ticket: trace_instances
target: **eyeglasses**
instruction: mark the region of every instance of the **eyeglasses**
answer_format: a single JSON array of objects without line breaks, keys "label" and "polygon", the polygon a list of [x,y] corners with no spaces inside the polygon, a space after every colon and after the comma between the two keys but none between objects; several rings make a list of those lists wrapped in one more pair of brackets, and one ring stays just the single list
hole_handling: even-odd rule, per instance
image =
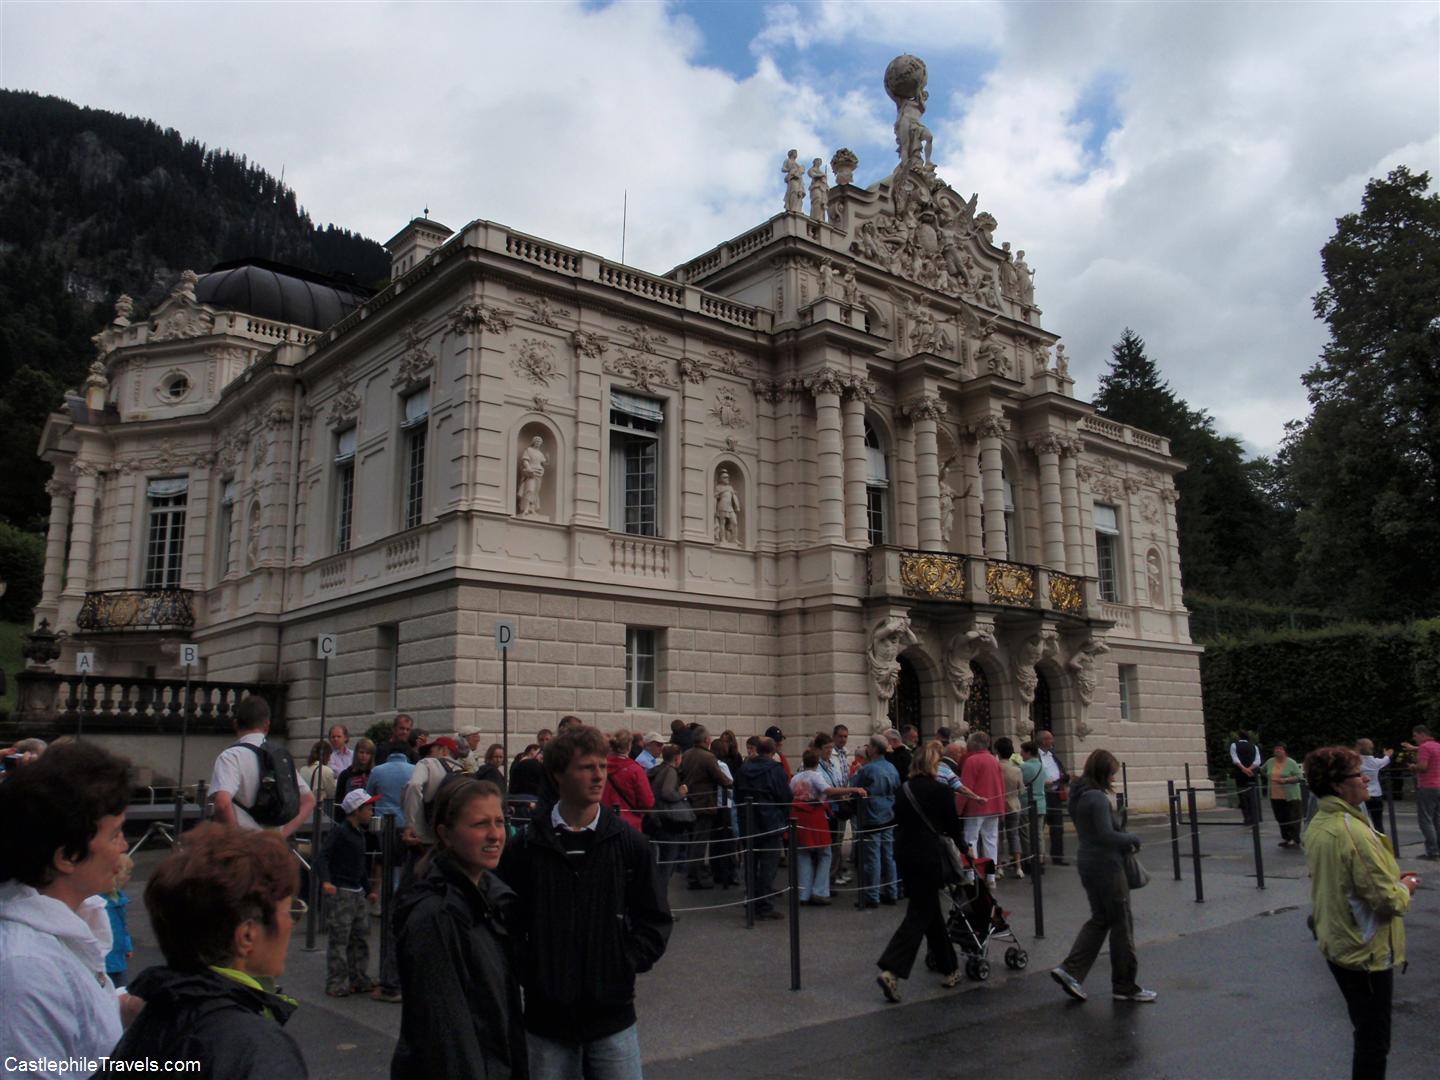
[{"label": "eyeglasses", "polygon": [[1364,773],[1352,773],[1350,774],[1346,774],[1340,777],[1341,781],[1356,779],[1364,779]]}]

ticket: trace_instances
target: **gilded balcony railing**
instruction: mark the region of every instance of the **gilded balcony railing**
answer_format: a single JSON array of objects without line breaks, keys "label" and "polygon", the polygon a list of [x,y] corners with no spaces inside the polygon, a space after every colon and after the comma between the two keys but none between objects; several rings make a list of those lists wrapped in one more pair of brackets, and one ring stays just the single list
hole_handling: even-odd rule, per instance
[{"label": "gilded balcony railing", "polygon": [[88,592],[76,620],[79,630],[91,632],[167,630],[194,628],[193,591],[182,589],[116,589]]},{"label": "gilded balcony railing", "polygon": [[955,555],[938,553],[906,552],[901,555],[900,568],[900,578],[905,594],[913,596],[965,600],[966,577],[964,557]]},{"label": "gilded balcony railing", "polygon": [[1053,609],[1069,614],[1080,614],[1084,606],[1083,584],[1081,579],[1070,575],[1052,571],[1049,576],[1050,605]]},{"label": "gilded balcony railing", "polygon": [[1023,564],[992,560],[986,565],[986,589],[991,603],[1025,607],[1033,607],[1036,593],[1036,574],[1033,567]]}]

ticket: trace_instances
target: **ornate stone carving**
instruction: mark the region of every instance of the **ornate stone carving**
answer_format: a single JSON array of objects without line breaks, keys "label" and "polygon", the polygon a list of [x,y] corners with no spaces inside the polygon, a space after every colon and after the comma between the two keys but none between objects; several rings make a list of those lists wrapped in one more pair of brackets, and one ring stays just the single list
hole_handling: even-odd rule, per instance
[{"label": "ornate stone carving", "polygon": [[559,319],[563,318],[568,319],[572,314],[569,310],[551,307],[548,298],[542,296],[537,298],[516,297],[515,301],[530,310],[532,320],[546,326],[553,328],[559,328]]},{"label": "ornate stone carving", "polygon": [[132,298],[128,295],[122,294],[116,299],[112,326],[125,327],[131,325],[130,317],[133,313],[134,305]]},{"label": "ornate stone carving", "polygon": [[710,350],[707,354],[715,369],[726,374],[737,377],[745,377],[749,367],[748,363],[740,358],[731,350]]},{"label": "ornate stone carving", "polygon": [[675,383],[668,373],[668,364],[660,358],[652,356],[645,356],[621,350],[614,359],[606,362],[605,370],[613,374],[629,380],[637,389],[648,392],[656,386],[674,387]]},{"label": "ornate stone carving", "polygon": [[262,422],[267,429],[277,430],[288,426],[293,419],[293,412],[284,405],[273,404],[266,410]]},{"label": "ornate stone carving", "polygon": [[928,394],[922,394],[903,405],[902,413],[913,423],[918,420],[929,420],[937,422],[943,420],[947,413],[947,409],[944,403],[939,397]]},{"label": "ornate stone carving", "polygon": [[98,465],[92,462],[78,460],[71,463],[71,471],[75,477],[95,478],[103,471]]},{"label": "ornate stone carving", "polygon": [[742,543],[741,520],[741,507],[739,495],[730,482],[728,470],[723,467],[717,471],[714,504],[714,538],[717,543],[736,545]]},{"label": "ornate stone carving", "polygon": [[254,439],[252,447],[252,459],[251,464],[253,469],[257,470],[263,467],[267,460],[268,448],[267,440],[262,436]]},{"label": "ornate stone carving", "polygon": [[869,402],[874,399],[878,389],[875,383],[869,379],[862,376],[852,376],[846,381],[843,393],[845,400],[858,400],[862,402]]},{"label": "ornate stone carving", "polygon": [[941,480],[940,485],[939,500],[940,504],[940,519],[942,540],[947,546],[951,545],[954,523],[954,507],[957,493],[947,481]]},{"label": "ornate stone carving", "polygon": [[842,148],[833,153],[830,164],[837,185],[849,185],[853,183],[854,171],[858,166],[859,162],[857,155],[847,148]]},{"label": "ornate stone carving", "polygon": [[1009,421],[997,413],[987,413],[974,420],[969,426],[969,430],[977,439],[996,438],[1003,438],[1010,428]]},{"label": "ornate stone carving", "polygon": [[404,332],[406,347],[399,360],[395,376],[391,380],[392,388],[413,386],[428,379],[430,370],[435,366],[435,358],[428,348],[417,321],[407,326]]},{"label": "ornate stone carving", "polygon": [[1161,516],[1161,507],[1158,497],[1147,493],[1140,501],[1140,514],[1143,520],[1152,525],[1158,524]]},{"label": "ornate stone carving", "polygon": [[608,349],[609,343],[608,336],[594,332],[577,329],[571,333],[571,340],[577,355],[590,359],[600,359]]},{"label": "ornate stone carving", "polygon": [[814,371],[804,379],[804,387],[814,395],[825,394],[840,394],[844,391],[846,380],[844,375],[840,372],[827,366]]},{"label": "ornate stone carving", "polygon": [[933,148],[933,136],[921,119],[926,108],[928,72],[922,59],[905,53],[893,59],[887,67],[884,79],[884,88],[898,109],[894,128],[901,169],[910,170],[930,166]]},{"label": "ornate stone carving", "polygon": [[729,386],[721,385],[716,388],[716,400],[709,413],[723,427],[731,429],[748,427],[748,422],[738,401],[735,391]]},{"label": "ornate stone carving", "polygon": [[1141,483],[1139,479],[1127,475],[1122,481],[1123,488],[1126,493],[1132,495],[1137,494],[1141,489]]},{"label": "ornate stone carving", "polygon": [[883,716],[897,688],[901,669],[898,656],[908,646],[916,644],[918,640],[911,627],[910,619],[905,616],[890,616],[872,630],[867,653],[871,677],[880,703],[879,715]]},{"label": "ornate stone carving", "polygon": [[521,517],[537,516],[541,511],[540,497],[549,456],[544,453],[544,438],[537,435],[532,438],[530,443],[521,454],[517,487],[518,510]]},{"label": "ornate stone carving", "polygon": [[771,404],[776,404],[789,395],[790,391],[788,383],[784,380],[762,379],[756,381],[754,389],[756,397]]},{"label": "ornate stone carving", "polygon": [[966,579],[964,558],[955,555],[939,553],[916,553],[906,552],[901,555],[900,568],[900,581],[906,595],[928,598],[941,598],[955,600],[965,600]]},{"label": "ornate stone carving", "polygon": [[512,369],[523,378],[534,384],[548,387],[553,379],[564,378],[564,374],[554,363],[554,346],[551,341],[539,338],[525,338],[516,347],[516,352],[511,362]]},{"label": "ornate stone carving", "polygon": [[539,394],[535,394],[532,398],[532,408],[534,412],[543,414],[547,413],[549,402],[548,398]]},{"label": "ornate stone carving", "polygon": [[1069,378],[1069,362],[1065,347],[1063,343],[1057,343],[1055,349],[1055,370],[1058,375],[1063,378]]},{"label": "ornate stone carving", "polygon": [[702,361],[688,357],[681,357],[678,363],[680,377],[683,382],[702,383],[706,380],[708,373],[707,365]]},{"label": "ornate stone carving", "polygon": [[983,652],[998,652],[998,644],[993,631],[986,626],[955,634],[947,645],[944,662],[947,679],[957,700],[963,703],[968,702],[973,684],[975,674],[970,664]]},{"label": "ornate stone carving", "polygon": [[668,337],[650,330],[642,325],[632,326],[620,325],[618,329],[632,337],[634,344],[634,348],[647,353],[658,353],[658,345],[668,345],[669,341]]},{"label": "ornate stone carving", "polygon": [[461,305],[452,315],[451,330],[457,334],[466,332],[477,327],[488,333],[502,333],[511,329],[516,313],[512,310],[489,306],[479,303]]},{"label": "ornate stone carving", "polygon": [[812,219],[819,221],[827,221],[828,183],[825,167],[821,158],[817,157],[813,161],[807,173],[811,181],[810,188],[810,215]]},{"label": "ornate stone carving", "polygon": [[1025,639],[1017,652],[1015,673],[1017,686],[1020,698],[1025,705],[1033,703],[1039,679],[1036,666],[1042,659],[1055,655],[1058,650],[1058,636],[1055,631],[1046,629],[1038,632]]},{"label": "ornate stone carving", "polygon": [[1045,432],[1029,439],[1027,444],[1032,451],[1038,455],[1049,454],[1060,455],[1065,449],[1065,440],[1055,432]]},{"label": "ornate stone carving", "polygon": [[187,293],[183,286],[183,275],[182,285],[178,286],[164,306],[164,310],[153,323],[149,339],[155,341],[186,339],[206,335],[213,331],[214,315],[194,302],[193,287]]},{"label": "ornate stone carving", "polygon": [[992,318],[980,327],[979,332],[980,343],[976,353],[977,369],[982,373],[987,372],[1007,377],[1014,377],[1014,366],[1012,358],[996,338],[996,318]]},{"label": "ornate stone carving", "polygon": [[360,408],[361,400],[355,390],[346,367],[341,367],[336,374],[337,391],[327,414],[327,422],[333,427],[343,426]]},{"label": "ornate stone carving", "polygon": [[814,262],[815,270],[818,281],[818,297],[822,298],[833,297],[835,292],[835,286],[833,262],[828,256]]},{"label": "ornate stone carving", "polygon": [[840,287],[842,302],[851,307],[859,306],[860,301],[858,286],[854,266],[847,266],[844,271]]},{"label": "ornate stone carving", "polygon": [[1013,263],[1013,269],[1015,274],[1017,285],[1015,294],[1020,303],[1028,307],[1034,307],[1034,287],[1033,282],[1034,272],[1025,261],[1025,253],[1023,249],[1017,251]]},{"label": "ornate stone carving", "polygon": [[1119,478],[1092,470],[1089,477],[1089,487],[1094,494],[1108,500],[1117,502],[1121,499],[1124,490],[1123,483]]},{"label": "ornate stone carving", "polygon": [[1050,358],[1048,347],[1042,343],[1035,343],[1032,347],[1032,353],[1034,360],[1033,372],[1038,374],[1049,370]]},{"label": "ornate stone carving", "polygon": [[784,210],[788,213],[803,213],[804,209],[805,190],[804,186],[805,168],[798,160],[798,149],[790,149],[781,168],[785,181]]},{"label": "ornate stone carving", "polygon": [[988,245],[993,245],[993,235],[998,226],[996,219],[989,212],[981,212],[973,218],[975,230],[981,234]]},{"label": "ornate stone carving", "polygon": [[1099,680],[1097,658],[1111,650],[1099,637],[1090,637],[1083,642],[1069,660],[1067,665],[1073,673],[1078,696],[1083,705],[1089,706],[1093,701]]}]

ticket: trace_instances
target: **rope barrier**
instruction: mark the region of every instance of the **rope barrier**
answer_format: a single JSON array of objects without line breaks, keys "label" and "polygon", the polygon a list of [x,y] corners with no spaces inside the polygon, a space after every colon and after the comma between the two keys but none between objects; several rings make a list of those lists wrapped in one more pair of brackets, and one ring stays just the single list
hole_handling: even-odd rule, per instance
[{"label": "rope barrier", "polygon": [[762,896],[742,898],[738,900],[713,905],[679,908],[671,908],[672,914],[712,910],[716,910],[744,905],[770,899],[790,893],[793,887],[787,887]]}]

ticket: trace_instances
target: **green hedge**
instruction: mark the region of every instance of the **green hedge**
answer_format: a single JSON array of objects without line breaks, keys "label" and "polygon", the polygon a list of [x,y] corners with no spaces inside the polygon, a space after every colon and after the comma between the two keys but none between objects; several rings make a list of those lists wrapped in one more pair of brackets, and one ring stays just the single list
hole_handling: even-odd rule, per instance
[{"label": "green hedge", "polygon": [[1228,766],[1228,745],[1237,729],[1250,731],[1265,747],[1284,741],[1297,759],[1318,745],[1349,744],[1361,736],[1372,738],[1379,747],[1397,748],[1417,723],[1440,726],[1440,618],[1402,625],[1345,624],[1312,631],[1279,631],[1240,640],[1226,637],[1208,644],[1201,665],[1208,753],[1213,768]]},{"label": "green hedge", "polygon": [[7,584],[5,595],[0,600],[0,619],[11,622],[28,623],[34,608],[41,596],[45,547],[44,538],[0,521],[0,576]]},{"label": "green hedge", "polygon": [[1190,632],[1194,640],[1206,643],[1227,636],[1235,637],[1289,630],[1308,630],[1325,628],[1343,622],[1341,618],[1318,610],[1288,607],[1232,597],[1218,597],[1186,590],[1185,603],[1190,612]]}]

